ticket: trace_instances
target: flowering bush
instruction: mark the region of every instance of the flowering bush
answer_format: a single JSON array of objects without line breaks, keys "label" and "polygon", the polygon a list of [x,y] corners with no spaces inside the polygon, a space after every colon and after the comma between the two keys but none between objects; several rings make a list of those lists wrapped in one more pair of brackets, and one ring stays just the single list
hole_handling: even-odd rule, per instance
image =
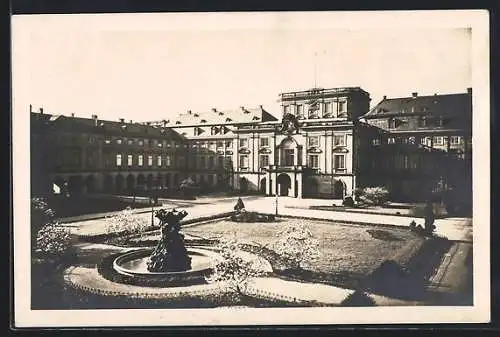
[{"label": "flowering bush", "polygon": [[313,237],[313,235],[309,228],[301,224],[299,225],[290,225],[277,234],[278,238],[272,245],[272,249],[283,259],[289,263],[294,268],[300,269],[305,265],[317,260],[321,254],[319,250],[319,241]]},{"label": "flowering bush", "polygon": [[48,207],[48,205],[43,198],[31,198],[31,234],[32,246],[34,250],[36,248],[38,232],[45,225],[53,223],[55,215],[54,211]]},{"label": "flowering bush", "polygon": [[127,208],[111,216],[107,216],[106,229],[107,234],[125,234],[124,237],[126,240],[126,236],[130,234],[141,234],[141,238],[145,230],[149,228],[149,224],[140,220],[140,219],[133,211],[129,206]]},{"label": "flowering bush", "polygon": [[359,197],[360,200],[365,203],[371,205],[382,205],[388,202],[389,192],[386,188],[382,187],[368,187],[363,189]]},{"label": "flowering bush", "polygon": [[70,247],[70,243],[71,237],[70,232],[67,228],[57,223],[49,223],[44,226],[38,231],[36,239],[36,252],[44,256],[60,257],[66,253]]},{"label": "flowering bush", "polygon": [[259,261],[245,259],[242,255],[243,252],[240,245],[235,238],[219,242],[218,247],[220,251],[220,257],[213,269],[213,273],[205,279],[210,283],[223,282],[228,286],[230,290],[234,291],[240,295],[246,289],[249,279],[262,274],[263,272],[263,268]]}]

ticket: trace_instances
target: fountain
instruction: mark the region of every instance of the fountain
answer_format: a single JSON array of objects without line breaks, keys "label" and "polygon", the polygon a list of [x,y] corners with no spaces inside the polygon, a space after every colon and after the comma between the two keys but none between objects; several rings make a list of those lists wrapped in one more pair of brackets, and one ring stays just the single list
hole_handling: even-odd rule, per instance
[{"label": "fountain", "polygon": [[122,254],[113,260],[113,269],[118,273],[124,276],[122,279],[126,283],[131,283],[135,284],[139,280],[143,280],[147,283],[162,286],[172,286],[205,283],[205,278],[210,272],[217,254],[215,251],[206,248],[198,247],[192,247],[186,248],[183,234],[179,233],[181,226],[179,222],[189,214],[184,210],[179,211],[175,209],[169,210],[161,209],[155,212],[155,217],[160,220],[160,226],[161,236],[159,241],[154,249],[140,249]]}]

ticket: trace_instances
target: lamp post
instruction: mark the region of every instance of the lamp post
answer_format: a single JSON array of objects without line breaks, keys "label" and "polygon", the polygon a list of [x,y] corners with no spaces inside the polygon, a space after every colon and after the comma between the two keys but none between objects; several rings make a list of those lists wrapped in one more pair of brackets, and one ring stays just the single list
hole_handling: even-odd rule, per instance
[{"label": "lamp post", "polygon": [[150,200],[151,206],[151,227],[154,227],[154,201],[152,197],[148,200]]},{"label": "lamp post", "polygon": [[275,200],[275,214],[277,217],[278,213],[278,198],[279,200],[278,195],[278,193],[276,193]]}]

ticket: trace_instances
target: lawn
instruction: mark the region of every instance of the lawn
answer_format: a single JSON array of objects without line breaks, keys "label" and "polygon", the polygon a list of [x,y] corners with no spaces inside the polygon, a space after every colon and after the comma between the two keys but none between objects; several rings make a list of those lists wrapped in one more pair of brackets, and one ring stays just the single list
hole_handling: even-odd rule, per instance
[{"label": "lawn", "polygon": [[405,229],[395,228],[386,228],[354,224],[342,224],[325,221],[284,218],[279,218],[277,222],[269,223],[235,223],[227,220],[223,220],[183,229],[184,233],[206,238],[235,237],[245,243],[263,245],[271,244],[276,239],[278,231],[288,225],[302,223],[307,224],[315,237],[319,240],[321,257],[308,268],[312,271],[326,273],[347,273],[353,275],[368,275],[378,268],[383,261],[392,259],[398,262],[406,262],[420,247],[424,239]]}]

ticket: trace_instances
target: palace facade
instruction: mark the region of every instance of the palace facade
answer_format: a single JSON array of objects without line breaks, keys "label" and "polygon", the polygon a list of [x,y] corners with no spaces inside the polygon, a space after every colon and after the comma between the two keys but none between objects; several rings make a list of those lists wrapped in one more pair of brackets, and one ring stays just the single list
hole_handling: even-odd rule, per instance
[{"label": "palace facade", "polygon": [[203,112],[188,111],[168,119],[138,123],[100,120],[95,115],[89,119],[32,112],[32,163],[38,163],[32,172],[33,177],[41,175],[47,178],[39,180],[67,187],[74,193],[96,192],[123,193],[140,187],[146,190],[161,187],[175,188],[187,176],[197,183],[203,191],[228,190],[295,197],[308,197],[340,199],[353,195],[357,188],[369,186],[384,186],[389,189],[393,200],[423,200],[437,184],[444,183],[467,195],[472,193],[471,181],[472,107],[471,91],[459,94],[420,96],[416,94],[402,98],[385,98],[370,110],[370,94],[357,86],[326,89],[317,88],[280,94],[281,118],[277,117],[262,106],[225,110],[213,109]]}]

